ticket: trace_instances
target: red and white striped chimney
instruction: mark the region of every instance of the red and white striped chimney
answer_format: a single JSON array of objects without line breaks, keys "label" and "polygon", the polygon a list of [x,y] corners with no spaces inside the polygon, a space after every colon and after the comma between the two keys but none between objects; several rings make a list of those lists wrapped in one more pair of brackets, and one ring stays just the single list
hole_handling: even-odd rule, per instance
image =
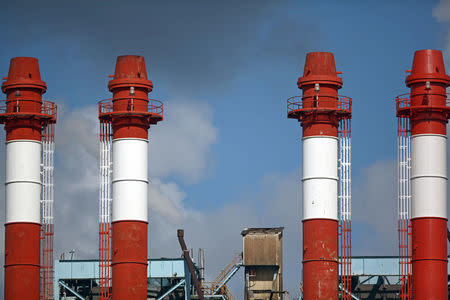
[{"label": "red and white striped chimney", "polygon": [[[148,80],[144,58],[140,56],[127,55],[117,57],[114,78],[109,82],[108,87],[113,94],[112,109],[110,114],[113,131],[113,157],[112,161],[113,167],[112,187],[113,191],[112,212],[112,295],[113,299],[147,299],[147,239],[148,209],[148,130],[151,124],[155,124],[162,119],[162,106],[155,105],[154,100],[149,100],[148,93],[152,91],[153,86],[152,82]],[[159,106],[161,110],[154,109]]]},{"label": "red and white striped chimney", "polygon": [[5,241],[5,265],[4,296],[6,300],[32,299],[39,300],[40,292],[40,196],[41,190],[40,167],[41,159],[42,95],[46,90],[46,84],[41,79],[37,58],[25,57],[16,57],[11,60],[7,79],[2,85],[2,91],[7,95],[6,110],[1,112],[0,117],[5,126],[6,134],[6,172],[5,180],[6,202]]},{"label": "red and white striped chimney", "polygon": [[411,73],[406,79],[406,85],[411,88],[409,112],[411,128],[411,179],[412,213],[411,217],[412,229],[412,253],[413,299],[418,300],[442,300],[447,299],[448,288],[447,273],[447,180],[446,147],[447,143],[446,128],[449,111],[446,105],[446,89],[450,84],[450,78],[446,73],[441,51],[428,49],[415,52]]},{"label": "red and white striped chimney", "polygon": [[307,54],[303,76],[298,79],[298,87],[303,90],[303,97],[297,102],[293,96],[288,103],[288,117],[298,119],[303,129],[303,176],[302,180],[303,184],[303,295],[305,300],[328,299],[338,299],[338,160],[338,131],[341,109],[339,102],[338,91],[342,86],[342,80],[336,71],[333,53],[323,52],[313,52]]}]

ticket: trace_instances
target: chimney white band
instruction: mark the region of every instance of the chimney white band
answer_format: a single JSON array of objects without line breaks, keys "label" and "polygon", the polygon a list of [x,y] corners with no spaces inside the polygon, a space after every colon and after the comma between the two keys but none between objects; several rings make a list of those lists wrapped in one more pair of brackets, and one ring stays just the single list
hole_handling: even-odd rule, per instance
[{"label": "chimney white band", "polygon": [[338,220],[337,198],[338,188],[338,172],[337,168],[338,150],[338,141],[337,137],[321,136],[308,137],[303,139],[303,159],[302,163],[303,167],[303,219],[329,219]]},{"label": "chimney white band", "polygon": [[41,143],[37,141],[27,140],[13,140],[6,143],[6,171],[5,175],[6,223],[23,222],[40,223],[40,208],[41,186],[40,170],[41,158]]},{"label": "chimney white band", "polygon": [[442,135],[434,135],[428,134],[426,135],[414,135],[411,139],[411,178],[412,212],[412,218],[427,217],[432,217],[447,218],[447,190],[446,137]]},{"label": "chimney white band", "polygon": [[148,141],[143,139],[123,139],[116,139],[112,141],[113,149],[113,165],[112,190],[113,194],[112,209],[112,221],[134,220],[148,222]]}]

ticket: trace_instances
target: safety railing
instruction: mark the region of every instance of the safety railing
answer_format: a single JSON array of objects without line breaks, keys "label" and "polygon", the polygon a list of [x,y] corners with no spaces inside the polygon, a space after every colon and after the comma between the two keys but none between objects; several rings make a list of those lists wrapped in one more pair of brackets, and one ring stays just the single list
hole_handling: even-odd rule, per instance
[{"label": "safety railing", "polygon": [[[46,120],[47,122],[52,123],[56,122],[57,116],[57,105],[53,102],[45,100],[40,101],[36,100],[22,99],[12,99],[10,100],[0,100],[0,122],[8,118],[19,117],[19,116],[26,117],[28,116]],[[37,105],[40,105],[40,111],[36,111]]]},{"label": "safety railing", "polygon": [[[398,179],[397,195],[398,207],[398,237],[399,259],[399,300],[405,300],[412,299],[412,283],[411,279],[412,273],[412,238],[411,215],[411,128],[409,115],[409,111],[408,114],[398,116],[397,140],[398,148],[398,169],[397,173]],[[402,107],[409,107],[410,103],[409,93],[397,97],[397,105],[405,105]]]},{"label": "safety railing", "polygon": [[225,282],[228,275],[232,272],[234,268],[242,263],[243,258],[242,253],[236,253],[234,258],[232,260],[218,275],[212,282],[202,282],[202,289],[205,295],[213,295],[216,290],[220,287],[218,294],[224,295],[226,299],[234,299],[228,288],[226,286]]},{"label": "safety railing", "polygon": [[339,267],[340,283],[342,287],[340,295],[340,300],[350,300],[350,293],[352,288],[351,283],[351,260],[352,256],[351,251],[351,194],[351,119],[348,118],[340,119],[338,131],[338,176],[339,180],[338,191],[338,211],[339,223],[338,227],[339,231]]},{"label": "safety railing", "polygon": [[[205,296],[206,295],[214,295],[213,292],[217,287],[217,285],[214,285],[213,282],[202,282],[202,290]],[[224,285],[222,285],[216,295],[222,295],[227,300],[235,300],[235,297],[234,297],[229,289],[226,284]]]},{"label": "safety railing", "polygon": [[224,295],[227,300],[235,300],[235,298],[232,294],[228,287],[225,285],[224,284],[221,288],[221,294]]},{"label": "safety railing", "polygon": [[53,300],[53,294],[54,288],[53,284],[54,272],[54,262],[53,258],[54,248],[54,164],[55,144],[54,140],[55,132],[55,123],[49,123],[42,126],[42,135],[41,140],[42,144],[41,167],[41,179],[42,183],[41,190],[41,199],[40,203],[41,209],[41,300]]},{"label": "safety railing", "polygon": [[287,103],[287,113],[288,117],[293,118],[302,118],[306,114],[312,112],[332,112],[337,114],[342,118],[349,117],[351,116],[352,106],[352,98],[344,96],[317,95],[315,96],[310,96],[306,97],[300,96],[295,96],[288,98]]},{"label": "safety railing", "polygon": [[111,264],[112,229],[111,222],[112,186],[111,188],[112,170],[112,128],[110,120],[100,120],[100,148],[99,173],[100,177],[99,200],[99,285],[99,300],[109,300],[111,297],[111,284],[112,286],[111,277],[112,273]]},{"label": "safety railing", "polygon": [[[132,115],[139,116],[144,116],[159,121],[163,119],[164,108],[162,102],[158,100],[152,99],[147,99],[131,97],[123,98],[107,99],[99,101],[98,105],[99,113],[99,118],[109,118],[113,116],[123,115],[132,116]],[[126,109],[121,108],[120,110],[114,109],[114,101],[127,101]],[[147,110],[143,110],[142,103],[148,102],[146,109]]]},{"label": "safety railing", "polygon": [[[450,94],[447,93],[443,94],[426,93],[416,94],[407,93],[399,95],[395,98],[396,102],[397,116],[410,116],[411,108],[418,110],[427,110],[444,111],[450,114]],[[441,106],[431,105],[427,98],[431,96],[436,96],[445,97],[445,105]],[[423,100],[421,105],[416,105],[412,106],[411,99],[413,97],[419,97],[423,95]]]},{"label": "safety railing", "polygon": [[233,259],[219,274],[216,278],[216,279],[212,281],[212,285],[214,286],[215,285],[216,286],[221,283],[232,270],[238,263],[242,262],[242,253],[236,253],[234,258]]}]

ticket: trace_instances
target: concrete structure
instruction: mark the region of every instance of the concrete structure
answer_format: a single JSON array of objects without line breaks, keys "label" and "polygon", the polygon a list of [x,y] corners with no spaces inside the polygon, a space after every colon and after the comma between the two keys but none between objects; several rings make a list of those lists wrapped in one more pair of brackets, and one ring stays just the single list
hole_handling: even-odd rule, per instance
[{"label": "concrete structure", "polygon": [[242,231],[243,241],[243,262],[245,270],[245,300],[258,300],[256,299],[267,300],[271,299],[278,300],[283,299],[283,247],[282,243],[283,233],[283,227],[277,228],[247,228]]},{"label": "concrete structure", "polygon": [[406,79],[406,85],[412,90],[409,95],[397,98],[397,116],[409,118],[411,142],[411,169],[410,173],[411,209],[411,218],[412,238],[411,242],[412,286],[412,297],[416,300],[446,300],[448,296],[447,261],[447,146],[446,126],[450,111],[447,102],[446,88],[450,85],[450,77],[446,73],[441,51],[427,49],[415,51],[412,69]]},{"label": "concrete structure", "polygon": [[46,91],[47,87],[45,82],[41,80],[38,59],[30,57],[16,57],[11,60],[8,76],[2,86],[2,90],[6,95],[6,101],[0,109],[0,121],[5,125],[6,137],[6,155],[5,198],[6,202],[5,237],[5,261],[4,300],[20,299],[38,300],[40,296],[40,271],[41,195],[42,188],[41,179],[42,131],[49,124],[56,122],[56,107],[53,103],[42,100],[42,96]]},{"label": "concrete structure", "polygon": [[[108,186],[108,191],[112,191],[112,208],[111,212],[112,234],[112,299],[146,299],[147,276],[146,278],[147,263],[148,185],[148,130],[150,125],[162,120],[162,104],[158,101],[149,99],[147,94],[153,90],[153,83],[147,79],[147,73],[144,58],[140,56],[127,55],[118,57],[113,78],[108,85],[109,90],[113,93],[113,99],[99,102],[99,118],[102,123],[109,123],[112,128],[112,157],[112,173],[111,186]],[[105,267],[108,255],[101,255],[100,259],[104,263],[99,267]],[[109,252],[110,248],[101,244],[100,251]],[[99,235],[102,242],[102,228]]]},{"label": "concrete structure", "polygon": [[[313,52],[307,54],[304,69],[303,76],[298,79],[297,85],[303,92],[302,98],[298,96],[288,99],[288,118],[294,118],[300,122],[303,129],[303,170],[302,187],[303,221],[303,280],[304,296],[306,300],[327,299],[338,299],[339,276],[338,247],[338,235],[340,235],[342,257],[341,268],[342,284],[348,290],[350,265],[350,219],[351,215],[350,192],[350,151],[349,137],[350,129],[349,122],[340,127],[340,122],[351,119],[351,98],[338,96],[338,91],[342,86],[342,80],[337,74],[333,53],[324,52]],[[345,131],[341,141],[340,129]],[[341,154],[345,157],[346,161],[341,161]],[[340,197],[338,206],[338,193]],[[343,172],[338,171],[338,166]],[[348,296],[343,295],[344,299]]]}]

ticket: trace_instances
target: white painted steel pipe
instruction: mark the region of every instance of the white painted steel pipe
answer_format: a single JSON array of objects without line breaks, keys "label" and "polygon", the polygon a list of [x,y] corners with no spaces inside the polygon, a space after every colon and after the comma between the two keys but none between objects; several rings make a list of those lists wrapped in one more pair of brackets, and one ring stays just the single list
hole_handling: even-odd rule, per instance
[{"label": "white painted steel pipe", "polygon": [[6,142],[6,172],[5,176],[6,210],[6,223],[25,222],[40,224],[40,207],[41,185],[40,171],[41,153],[41,142],[29,140],[13,140]]},{"label": "white painted steel pipe", "polygon": [[112,183],[113,197],[112,220],[113,222],[129,220],[143,221],[148,222],[148,211],[147,213],[148,201],[148,140],[133,138],[113,139],[113,174]]},{"label": "white painted steel pipe", "polygon": [[411,142],[412,150],[411,179],[412,205],[412,218],[430,217],[447,218],[447,173],[446,144],[447,140],[446,136],[431,134],[412,135]]},{"label": "white painted steel pipe", "polygon": [[303,175],[302,179],[303,183],[303,220],[312,219],[327,219],[338,220],[337,193],[338,195],[338,171],[337,167],[338,155],[338,140],[336,137],[324,136],[303,137]]}]

